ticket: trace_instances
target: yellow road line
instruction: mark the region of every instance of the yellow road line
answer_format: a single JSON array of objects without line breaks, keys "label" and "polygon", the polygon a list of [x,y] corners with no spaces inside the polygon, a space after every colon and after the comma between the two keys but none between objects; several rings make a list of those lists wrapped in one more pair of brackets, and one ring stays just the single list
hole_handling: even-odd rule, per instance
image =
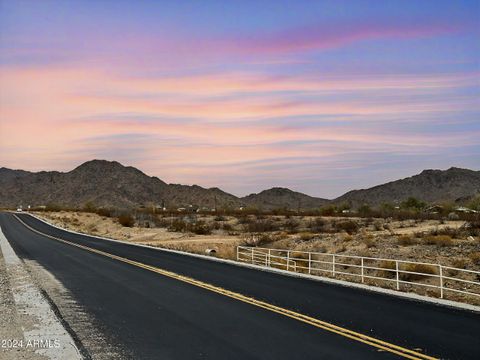
[{"label": "yellow road line", "polygon": [[234,292],[185,276],[166,270],[145,264],[89,247],[72,242],[43,233],[31,227],[21,220],[18,216],[14,215],[16,219],[29,229],[34,232],[60,242],[73,246],[104,256],[138,267],[154,272],[170,278],[174,279],[238,300],[297,320],[362,343],[375,347],[380,350],[387,351],[408,359],[419,360],[438,360],[436,358],[384,341],[369,336],[299,313],[280,307]]}]

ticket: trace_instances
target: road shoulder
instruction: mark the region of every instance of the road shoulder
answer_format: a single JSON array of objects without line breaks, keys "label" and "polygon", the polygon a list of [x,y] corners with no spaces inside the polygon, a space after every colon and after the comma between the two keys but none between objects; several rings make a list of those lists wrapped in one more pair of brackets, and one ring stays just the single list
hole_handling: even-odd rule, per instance
[{"label": "road shoulder", "polygon": [[55,360],[59,359],[82,359],[74,341],[36,285],[26,268],[24,262],[18,258],[0,228],[0,281],[1,285],[0,306],[2,316],[0,320],[0,354],[3,359],[24,359],[28,360],[45,359]]}]

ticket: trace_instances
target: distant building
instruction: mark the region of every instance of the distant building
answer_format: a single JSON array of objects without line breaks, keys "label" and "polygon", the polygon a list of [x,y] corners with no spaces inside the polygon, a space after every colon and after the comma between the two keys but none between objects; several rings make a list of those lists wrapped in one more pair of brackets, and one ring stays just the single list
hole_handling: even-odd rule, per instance
[{"label": "distant building", "polygon": [[444,207],[440,205],[433,205],[426,208],[425,208],[424,212],[431,214],[437,214],[443,211],[444,209]]},{"label": "distant building", "polygon": [[477,213],[477,211],[466,207],[458,207],[454,209],[455,212],[466,213]]}]

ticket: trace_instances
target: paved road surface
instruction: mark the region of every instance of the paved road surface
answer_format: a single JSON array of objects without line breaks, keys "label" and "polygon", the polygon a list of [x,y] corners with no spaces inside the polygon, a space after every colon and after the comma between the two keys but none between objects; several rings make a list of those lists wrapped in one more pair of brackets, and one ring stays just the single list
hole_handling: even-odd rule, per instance
[{"label": "paved road surface", "polygon": [[[474,313],[347,287],[291,277],[157,250],[106,241],[61,230],[50,226],[26,214],[16,215],[28,226],[40,232],[34,232],[9,213],[0,213],[0,227],[19,256],[36,261],[51,273],[67,288],[74,298],[102,327],[112,341],[104,346],[121,346],[127,349],[130,356],[139,359],[373,359],[425,358],[422,354],[444,359],[480,359],[480,315]],[[298,319],[304,315],[323,321],[327,328]],[[252,304],[241,299],[243,294],[269,305]],[[378,340],[372,344],[361,340],[361,333]],[[238,295],[219,294],[217,288],[223,288]],[[95,249],[121,258],[113,258],[91,251]],[[337,334],[329,324],[341,327]],[[44,234],[68,241],[67,243],[50,238]],[[149,266],[161,269],[156,272],[145,268]],[[296,311],[292,317],[285,314],[288,310]],[[200,285],[190,283],[192,279],[201,281]],[[91,249],[80,248],[71,244],[79,244]],[[142,267],[124,261],[136,261]],[[353,336],[348,336],[348,330],[354,331]]]}]

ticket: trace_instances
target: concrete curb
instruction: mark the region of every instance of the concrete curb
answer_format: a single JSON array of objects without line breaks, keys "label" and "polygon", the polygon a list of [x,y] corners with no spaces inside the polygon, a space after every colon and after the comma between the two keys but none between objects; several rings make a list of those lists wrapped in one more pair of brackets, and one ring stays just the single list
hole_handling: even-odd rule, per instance
[{"label": "concrete curb", "polygon": [[133,246],[141,247],[165,252],[194,257],[205,260],[218,262],[236,266],[269,272],[292,277],[305,279],[347,287],[361,289],[367,291],[379,293],[432,304],[457,309],[465,310],[473,312],[480,313],[480,306],[471,305],[449,300],[434,298],[413,293],[405,293],[394,290],[340,280],[319,276],[291,272],[285,270],[244,263],[232,260],[217,258],[209,256],[181,251],[161,248],[148,245],[138,244],[125,241],[92,235],[74,231],[52,224],[36,215],[23,212],[19,214],[27,214],[46,224],[55,228],[69,232],[74,234],[86,236],[112,242]]}]

